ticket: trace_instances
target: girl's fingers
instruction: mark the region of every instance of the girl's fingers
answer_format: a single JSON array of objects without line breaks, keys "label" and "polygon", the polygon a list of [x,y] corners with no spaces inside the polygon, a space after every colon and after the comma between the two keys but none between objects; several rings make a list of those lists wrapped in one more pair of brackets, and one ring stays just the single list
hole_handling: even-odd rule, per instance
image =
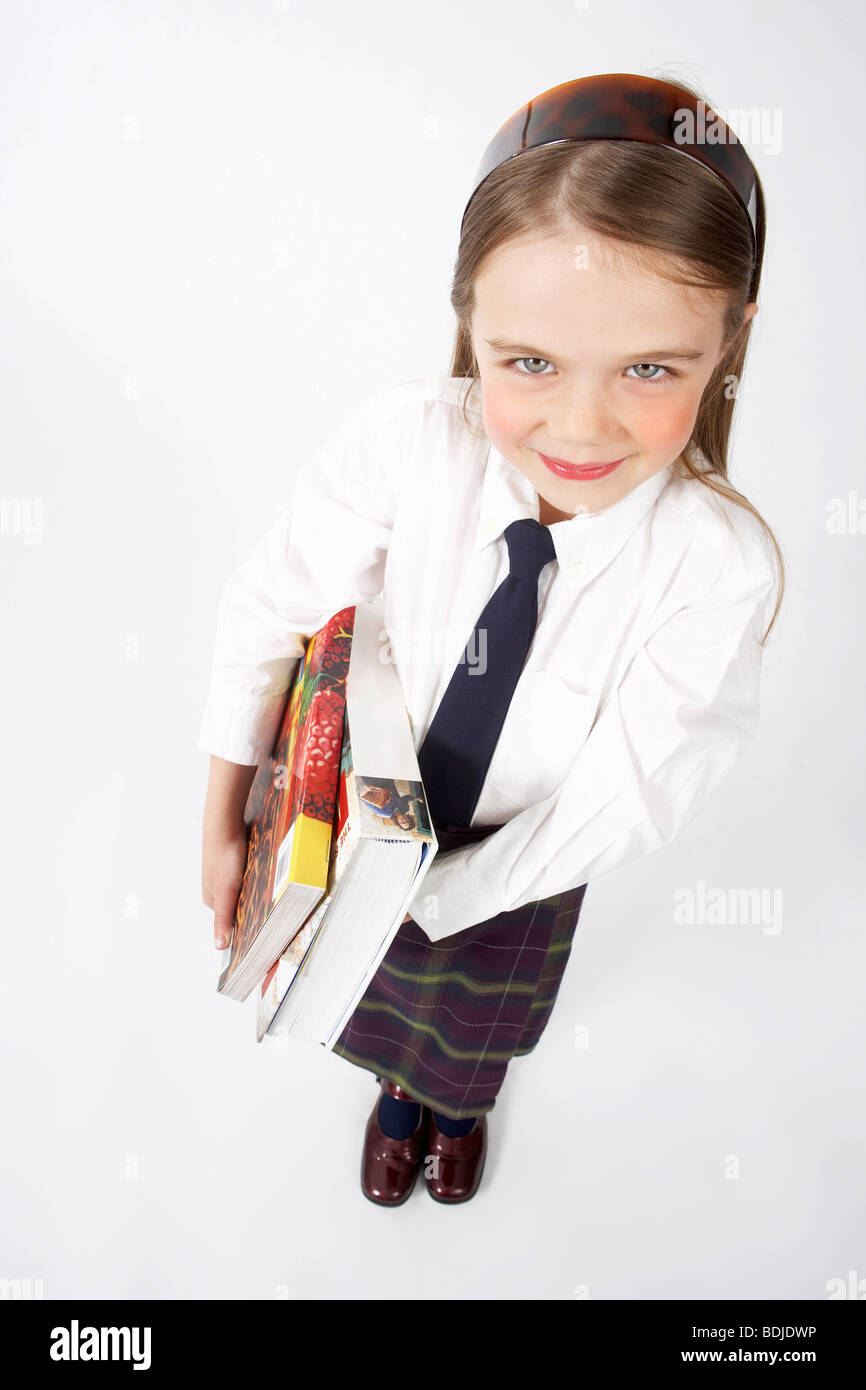
[{"label": "girl's fingers", "polygon": [[202,883],[204,902],[214,910],[214,942],[216,949],[226,949],[231,943],[235,913],[245,870],[248,845],[247,829],[243,826],[238,834],[219,836],[204,834]]},{"label": "girl's fingers", "polygon": [[215,895],[214,932],[215,949],[224,949],[230,945],[234,921],[234,915],[239,889],[221,890]]}]

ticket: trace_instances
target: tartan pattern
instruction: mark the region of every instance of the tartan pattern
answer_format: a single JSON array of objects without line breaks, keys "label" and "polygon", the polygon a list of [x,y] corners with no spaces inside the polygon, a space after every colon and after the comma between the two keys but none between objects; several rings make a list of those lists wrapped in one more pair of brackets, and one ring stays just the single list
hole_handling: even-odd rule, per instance
[{"label": "tartan pattern", "polygon": [[[499,915],[433,943],[414,920],[402,925],[332,1050],[347,1060],[399,1084],[419,1102],[455,1120],[492,1111],[511,1057],[529,1054],[538,1043],[552,1011],[570,953],[586,884]],[[443,852],[490,832],[494,827],[449,832],[437,826],[437,839]]]}]

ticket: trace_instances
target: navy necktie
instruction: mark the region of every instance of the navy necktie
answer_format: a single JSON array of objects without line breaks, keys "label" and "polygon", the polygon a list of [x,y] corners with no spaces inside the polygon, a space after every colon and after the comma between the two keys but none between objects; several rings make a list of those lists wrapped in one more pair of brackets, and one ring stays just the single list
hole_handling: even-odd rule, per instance
[{"label": "navy necktie", "polygon": [[417,756],[431,815],[439,823],[468,828],[537,624],[538,578],[543,567],[556,557],[550,529],[529,517],[512,522],[504,531],[511,569],[480,614]]}]

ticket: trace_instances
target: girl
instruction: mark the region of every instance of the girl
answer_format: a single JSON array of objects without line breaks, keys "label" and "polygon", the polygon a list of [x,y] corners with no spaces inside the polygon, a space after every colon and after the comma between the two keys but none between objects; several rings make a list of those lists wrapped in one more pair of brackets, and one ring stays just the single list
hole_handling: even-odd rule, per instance
[{"label": "girl", "polygon": [[452,290],[458,335],[449,376],[406,383],[370,398],[300,472],[293,503],[222,591],[212,684],[198,745],[212,754],[204,818],[203,890],[220,948],[229,936],[246,854],[245,801],[256,766],[267,755],[302,641],[343,607],[382,592],[391,656],[397,664],[440,848],[402,926],[333,1049],[381,1083],[362,1147],[361,1187],[371,1201],[392,1207],[408,1199],[422,1161],[430,1196],[452,1204],[474,1196],[483,1171],[488,1120],[511,1058],[534,1050],[556,999],[588,880],[669,843],[706,802],[757,731],[761,653],[781,603],[785,566],[770,527],[727,479],[727,444],[759,286],[764,239],[763,193],[757,174],[734,136],[690,89],[628,73],[568,82],[531,101],[502,128],[488,149],[464,217]]}]

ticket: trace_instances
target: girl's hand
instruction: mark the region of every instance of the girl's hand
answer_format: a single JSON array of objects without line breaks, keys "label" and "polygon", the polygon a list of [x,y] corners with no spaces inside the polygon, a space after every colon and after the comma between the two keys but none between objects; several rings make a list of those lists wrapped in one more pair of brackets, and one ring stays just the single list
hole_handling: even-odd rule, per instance
[{"label": "girl's hand", "polygon": [[231,942],[235,912],[246,863],[248,847],[248,829],[241,814],[238,818],[229,821],[222,819],[216,824],[209,823],[206,817],[203,830],[202,894],[205,905],[214,910],[214,943],[216,949],[225,949]]}]

